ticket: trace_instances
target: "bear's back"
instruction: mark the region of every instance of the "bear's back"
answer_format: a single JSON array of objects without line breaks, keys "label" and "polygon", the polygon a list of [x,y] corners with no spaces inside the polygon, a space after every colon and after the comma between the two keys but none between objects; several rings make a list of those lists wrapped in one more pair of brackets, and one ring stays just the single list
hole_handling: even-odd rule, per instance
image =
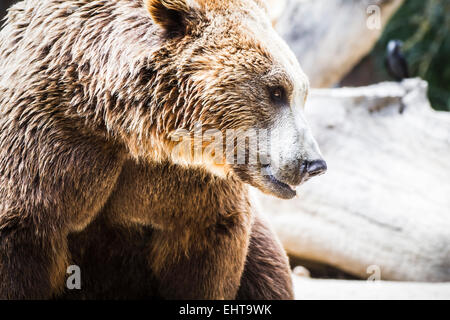
[{"label": "bear's back", "polygon": [[[36,75],[45,73],[46,76],[61,78],[71,66],[79,69],[74,71],[90,72],[91,78],[111,70],[118,71],[113,73],[123,73],[141,57],[144,50],[151,51],[155,30],[142,1],[136,0],[76,0],[63,1],[57,0],[26,0],[11,6],[0,34],[0,80],[3,87],[16,86],[19,82],[22,86],[31,85],[36,79]],[[88,67],[92,70],[82,70]]]}]

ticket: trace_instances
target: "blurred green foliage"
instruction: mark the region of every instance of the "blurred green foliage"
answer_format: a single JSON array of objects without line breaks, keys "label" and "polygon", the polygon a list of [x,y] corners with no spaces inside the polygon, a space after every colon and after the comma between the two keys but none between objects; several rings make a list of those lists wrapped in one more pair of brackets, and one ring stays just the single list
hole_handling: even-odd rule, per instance
[{"label": "blurred green foliage", "polygon": [[390,39],[398,39],[404,41],[403,51],[408,62],[411,76],[416,77],[421,77],[429,82],[429,96],[431,103],[435,109],[450,111],[450,0],[430,0],[426,1],[412,0],[406,0],[404,4],[392,18],[386,28],[381,38],[372,53],[375,59],[379,72],[385,73],[384,61],[386,46]]}]

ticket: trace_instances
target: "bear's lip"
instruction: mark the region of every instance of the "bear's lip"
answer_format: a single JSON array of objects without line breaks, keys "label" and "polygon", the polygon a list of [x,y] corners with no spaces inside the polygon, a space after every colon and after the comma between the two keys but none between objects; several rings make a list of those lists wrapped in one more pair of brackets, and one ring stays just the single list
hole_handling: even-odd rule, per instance
[{"label": "bear's lip", "polygon": [[262,169],[265,183],[268,184],[265,186],[269,189],[268,191],[272,194],[280,198],[285,199],[290,199],[294,198],[297,194],[295,187],[285,183],[277,179],[273,174],[270,166],[264,166]]}]

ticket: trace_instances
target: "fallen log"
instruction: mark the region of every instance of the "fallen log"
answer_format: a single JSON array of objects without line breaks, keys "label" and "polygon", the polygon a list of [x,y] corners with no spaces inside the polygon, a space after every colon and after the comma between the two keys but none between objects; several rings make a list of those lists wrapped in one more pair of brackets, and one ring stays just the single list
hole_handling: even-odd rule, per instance
[{"label": "fallen log", "polygon": [[427,83],[419,79],[409,79],[401,83],[383,83],[369,87],[313,90],[306,108],[307,115],[328,165],[329,170],[325,175],[311,180],[298,189],[298,198],[291,201],[278,200],[253,190],[255,205],[268,214],[283,244],[290,255],[327,264],[362,278],[368,278],[367,268],[371,266],[380,269],[381,280],[427,281],[431,282],[450,281],[450,113],[439,112],[432,110],[426,96]]}]

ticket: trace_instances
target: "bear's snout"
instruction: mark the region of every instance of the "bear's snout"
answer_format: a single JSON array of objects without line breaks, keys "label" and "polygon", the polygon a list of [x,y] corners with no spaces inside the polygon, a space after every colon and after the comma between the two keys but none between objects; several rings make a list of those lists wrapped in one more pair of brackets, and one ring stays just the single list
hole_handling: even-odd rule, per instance
[{"label": "bear's snout", "polygon": [[309,160],[298,159],[298,160],[293,161],[286,164],[276,171],[274,175],[276,179],[280,181],[291,186],[297,186],[309,180],[310,178],[324,174],[327,170],[327,164],[323,159]]}]

